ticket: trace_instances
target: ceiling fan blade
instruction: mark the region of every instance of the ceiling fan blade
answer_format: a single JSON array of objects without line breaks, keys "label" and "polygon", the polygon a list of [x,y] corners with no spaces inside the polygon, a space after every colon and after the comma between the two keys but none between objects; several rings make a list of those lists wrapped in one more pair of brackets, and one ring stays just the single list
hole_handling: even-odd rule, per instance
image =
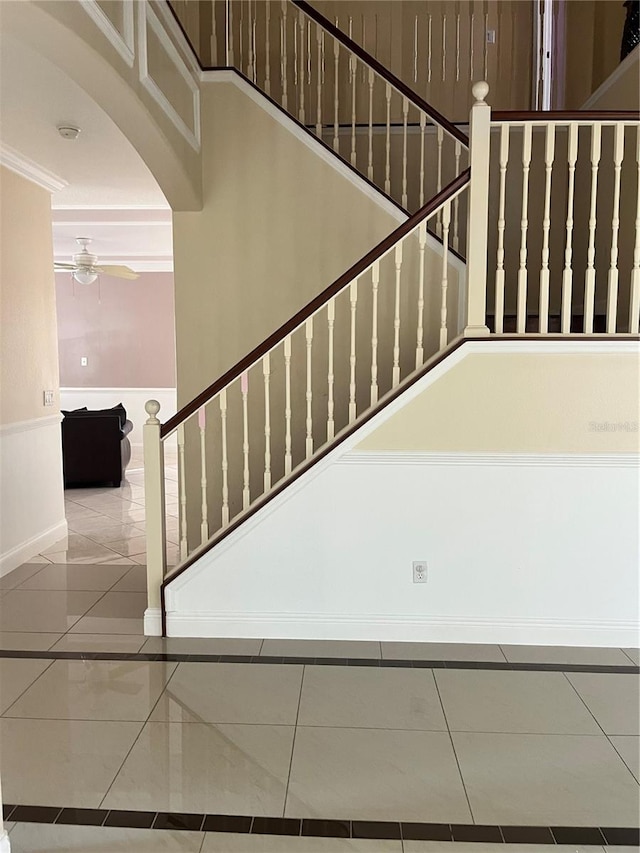
[{"label": "ceiling fan blade", "polygon": [[72,271],[76,269],[76,266],[73,264],[54,262],[54,269],[59,270],[68,270]]},{"label": "ceiling fan blade", "polygon": [[123,265],[102,265],[94,267],[95,272],[103,273],[110,276],[133,280],[138,278],[139,274],[128,267]]}]

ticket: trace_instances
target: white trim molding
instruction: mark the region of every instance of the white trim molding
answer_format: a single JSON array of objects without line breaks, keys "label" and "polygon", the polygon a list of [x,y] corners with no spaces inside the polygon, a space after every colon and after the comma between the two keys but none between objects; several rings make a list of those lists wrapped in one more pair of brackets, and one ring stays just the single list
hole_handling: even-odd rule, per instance
[{"label": "white trim molding", "polygon": [[25,562],[68,536],[68,527],[66,518],[35,536],[21,543],[0,556],[0,578]]},{"label": "white trim molding", "polygon": [[105,13],[96,0],[80,0],[80,4],[92,19],[99,29],[129,67],[133,67],[135,59],[135,48],[133,18],[133,0],[124,0],[120,3],[123,13],[123,33],[119,31],[113,22]]},{"label": "white trim molding", "polygon": [[476,452],[406,452],[388,451],[376,452],[356,450],[346,454],[336,461],[336,464],[359,465],[411,465],[466,466],[567,467],[640,468],[640,454],[626,453],[562,453]]},{"label": "white trim molding", "polygon": [[[138,29],[139,79],[143,86],[160,107],[171,122],[196,152],[201,150],[200,88],[197,81],[170,38],[162,22],[147,2],[138,2]],[[147,25],[153,31],[159,40],[167,56],[186,83],[192,95],[193,128],[189,128],[155,80],[150,76],[148,64]]]},{"label": "white trim molding", "polygon": [[52,193],[63,189],[68,186],[68,182],[6,144],[0,141],[0,165],[1,165]]},{"label": "white trim molding", "polygon": [[0,435],[8,435],[22,433],[30,430],[37,429],[62,422],[62,414],[58,413],[32,419],[0,425]]},{"label": "white trim molding", "polygon": [[146,608],[144,615],[144,626],[143,631],[146,636],[162,636],[162,611],[158,608]]}]

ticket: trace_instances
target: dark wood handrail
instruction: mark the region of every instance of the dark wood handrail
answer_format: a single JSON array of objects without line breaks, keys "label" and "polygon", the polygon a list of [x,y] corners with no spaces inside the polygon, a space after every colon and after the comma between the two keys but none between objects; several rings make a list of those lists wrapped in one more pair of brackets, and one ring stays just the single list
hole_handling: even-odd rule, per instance
[{"label": "dark wood handrail", "polygon": [[422,221],[436,211],[439,207],[468,183],[470,179],[469,167],[432,199],[372,249],[349,269],[261,343],[161,426],[160,434],[163,439],[211,399],[252,366],[282,340],[302,324],[314,313],[396,244],[401,239],[409,233]]},{"label": "dark wood handrail", "polygon": [[567,121],[596,120],[611,121],[640,120],[640,111],[582,111],[496,111],[491,114],[492,121],[540,121],[563,120]]},{"label": "dark wood handrail", "polygon": [[429,116],[433,121],[441,126],[452,136],[465,146],[469,147],[469,140],[467,136],[403,82],[393,74],[363,48],[345,34],[314,8],[305,0],[290,0],[290,2],[318,24],[352,53],[358,57],[410,101]]}]

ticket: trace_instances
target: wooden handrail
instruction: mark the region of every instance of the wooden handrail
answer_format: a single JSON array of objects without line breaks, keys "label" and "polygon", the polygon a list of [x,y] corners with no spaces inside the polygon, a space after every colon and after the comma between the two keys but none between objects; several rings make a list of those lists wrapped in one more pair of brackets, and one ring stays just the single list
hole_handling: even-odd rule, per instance
[{"label": "wooden handrail", "polygon": [[361,274],[405,236],[468,183],[470,179],[470,169],[466,169],[431,200],[397,228],[291,318],[243,358],[181,409],[160,428],[161,438],[165,438],[186,420],[253,365],[289,334],[301,325],[330,299],[338,293],[355,278]]},{"label": "wooden handrail", "polygon": [[466,147],[469,147],[469,140],[467,136],[403,82],[393,74],[363,48],[340,30],[305,0],[290,0],[290,2],[318,24],[352,53],[358,57],[417,107],[427,114],[430,118]]},{"label": "wooden handrail", "polygon": [[582,111],[496,111],[491,114],[492,121],[570,121],[608,120],[613,121],[640,120],[640,111]]}]

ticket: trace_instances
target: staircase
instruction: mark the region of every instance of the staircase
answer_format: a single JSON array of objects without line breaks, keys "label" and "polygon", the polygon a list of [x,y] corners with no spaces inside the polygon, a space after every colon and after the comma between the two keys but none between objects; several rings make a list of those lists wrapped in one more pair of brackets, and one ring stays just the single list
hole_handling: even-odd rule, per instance
[{"label": "staircase", "polygon": [[[474,84],[469,138],[306,2],[287,0],[279,5],[279,27],[267,17],[261,38],[250,32],[246,79],[322,144],[405,212],[407,220],[274,333],[164,424],[158,419],[159,405],[149,400],[145,433],[145,475],[149,608],[144,620],[146,633],[167,633],[164,590],[313,468],[468,339],[507,334],[637,336],[640,313],[640,126],[637,114],[521,113],[491,114],[486,83]],[[166,442],[175,437],[178,446],[179,564],[167,572],[163,459]],[[225,58],[232,68],[241,32],[228,17],[225,22]]]}]

